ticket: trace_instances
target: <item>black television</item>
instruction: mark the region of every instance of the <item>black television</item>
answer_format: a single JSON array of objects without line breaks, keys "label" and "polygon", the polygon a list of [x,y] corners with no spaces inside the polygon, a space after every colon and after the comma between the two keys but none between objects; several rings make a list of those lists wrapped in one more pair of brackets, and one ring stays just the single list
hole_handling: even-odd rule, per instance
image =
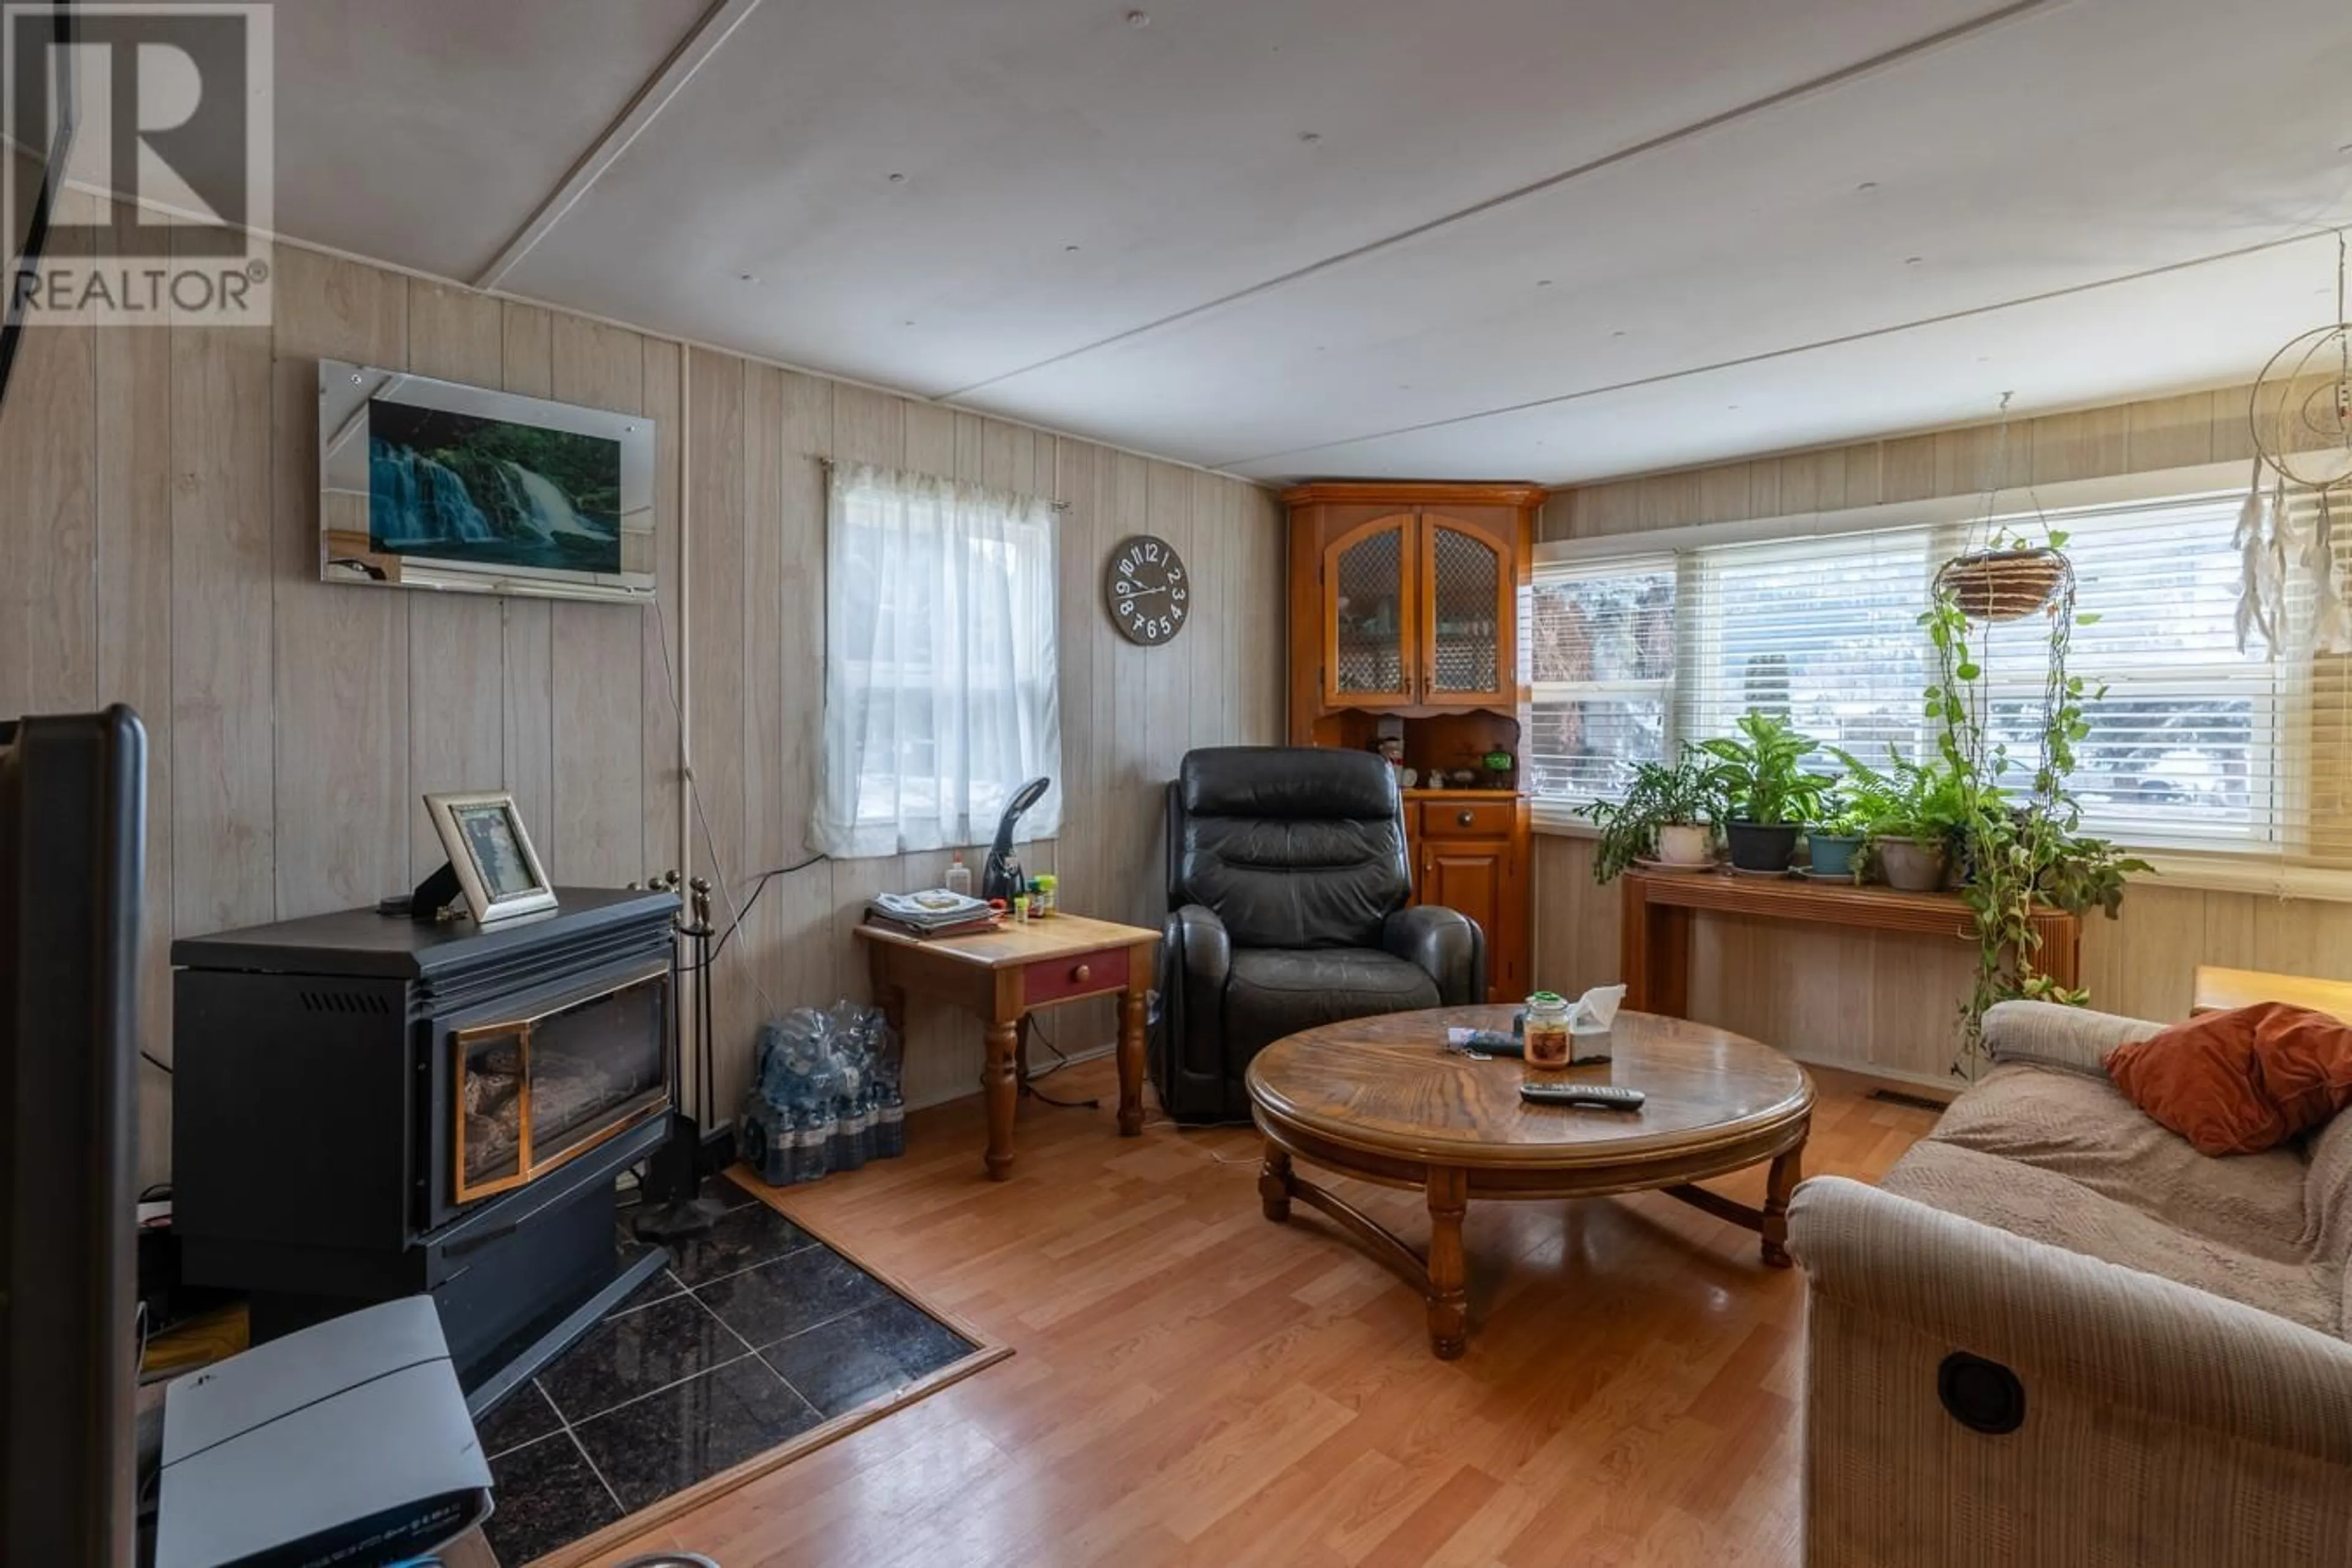
[{"label": "black television", "polygon": [[0,721],[0,1563],[126,1568],[134,1561],[133,1433],[139,1343],[135,1281],[137,977],[144,846],[145,732],[132,710],[118,705],[100,714]]},{"label": "black television", "polygon": [[[75,34],[71,0],[61,0],[51,14],[0,17],[5,26],[33,30],[44,21],[54,47],[45,51],[54,78],[47,96],[34,92],[42,61],[35,55],[11,60],[17,78],[5,97],[10,107],[10,123],[0,124],[0,155],[8,162],[0,188],[5,191],[5,227],[0,227],[0,260],[6,287],[0,293],[0,403],[5,403],[24,327],[26,289],[38,276],[38,265],[47,248],[58,192],[61,188],[79,121],[69,47]],[[21,118],[42,123],[16,123]],[[12,44],[22,45],[23,33]]]}]

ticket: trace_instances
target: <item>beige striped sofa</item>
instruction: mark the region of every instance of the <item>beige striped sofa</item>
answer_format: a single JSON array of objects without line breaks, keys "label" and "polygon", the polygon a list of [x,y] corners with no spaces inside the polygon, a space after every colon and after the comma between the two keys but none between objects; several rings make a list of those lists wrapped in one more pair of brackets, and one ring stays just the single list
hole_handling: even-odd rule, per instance
[{"label": "beige striped sofa", "polygon": [[2011,1002],[1988,1014],[1985,1038],[1994,1064],[1876,1188],[1832,1177],[1804,1183],[1791,1203],[1790,1247],[1808,1273],[1805,1531],[1811,1568],[2044,1565],[2048,1568],[2303,1568],[2352,1564],[2352,1112],[2300,1143],[2257,1155],[2210,1160],[2144,1116],[2106,1080],[2105,1052],[2160,1026],[2043,1004]]}]

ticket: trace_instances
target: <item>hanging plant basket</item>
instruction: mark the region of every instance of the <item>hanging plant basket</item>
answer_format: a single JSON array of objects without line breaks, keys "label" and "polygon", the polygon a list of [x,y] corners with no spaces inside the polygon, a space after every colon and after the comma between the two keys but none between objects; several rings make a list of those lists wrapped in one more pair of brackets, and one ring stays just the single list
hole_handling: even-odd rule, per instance
[{"label": "hanging plant basket", "polygon": [[1945,563],[1937,575],[1937,589],[1949,595],[1966,616],[1977,622],[2003,622],[2020,619],[2043,609],[2071,573],[2070,563],[2061,552],[2046,547],[1985,550],[1960,555]]}]

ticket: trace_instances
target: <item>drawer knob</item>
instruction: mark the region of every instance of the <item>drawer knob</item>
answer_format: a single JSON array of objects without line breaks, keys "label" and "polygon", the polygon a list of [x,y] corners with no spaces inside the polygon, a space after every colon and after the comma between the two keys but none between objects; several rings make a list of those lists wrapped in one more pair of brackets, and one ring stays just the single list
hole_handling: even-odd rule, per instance
[{"label": "drawer knob", "polygon": [[1091,978],[1091,966],[1084,962],[1075,965],[1071,972],[1071,981],[1076,984],[1085,984]]},{"label": "drawer knob", "polygon": [[1457,814],[1457,825],[1465,827],[1472,826],[1475,820],[1474,812],[1468,809],[1464,809]]}]

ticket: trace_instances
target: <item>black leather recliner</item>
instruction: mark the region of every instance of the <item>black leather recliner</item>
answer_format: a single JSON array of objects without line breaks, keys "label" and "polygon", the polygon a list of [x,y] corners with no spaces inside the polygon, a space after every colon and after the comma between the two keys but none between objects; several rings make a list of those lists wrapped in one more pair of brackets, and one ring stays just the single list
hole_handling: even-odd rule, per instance
[{"label": "black leather recliner", "polygon": [[1181,1121],[1241,1120],[1250,1114],[1243,1078],[1252,1058],[1270,1042],[1303,1029],[1348,1018],[1482,1000],[1486,987],[1484,933],[1453,909],[1407,905],[1410,884],[1401,794],[1391,767],[1375,753],[1323,748],[1233,747],[1190,752],[1168,793],[1169,914],[1158,962],[1160,1020],[1152,1040],[1151,1074],[1167,1113]]}]

